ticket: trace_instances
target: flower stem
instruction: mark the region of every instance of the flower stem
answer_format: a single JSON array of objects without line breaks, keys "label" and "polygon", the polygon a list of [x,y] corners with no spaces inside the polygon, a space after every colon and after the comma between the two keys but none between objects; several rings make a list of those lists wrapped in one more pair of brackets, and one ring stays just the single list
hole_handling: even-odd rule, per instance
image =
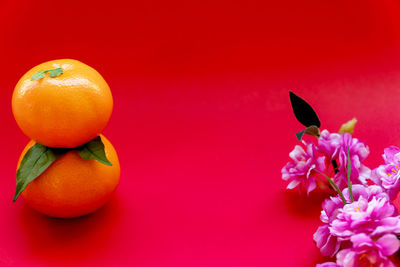
[{"label": "flower stem", "polygon": [[351,202],[355,202],[354,201],[352,190],[352,183],[350,178],[351,174],[352,164],[351,166],[350,152],[349,154],[350,147],[348,147],[347,156],[347,172],[348,184],[349,194]]},{"label": "flower stem", "polygon": [[346,200],[342,192],[339,188],[333,181],[331,178],[322,172],[316,169],[313,169],[316,171],[321,174],[327,179],[329,183],[337,192],[341,198],[344,205],[347,205]]}]

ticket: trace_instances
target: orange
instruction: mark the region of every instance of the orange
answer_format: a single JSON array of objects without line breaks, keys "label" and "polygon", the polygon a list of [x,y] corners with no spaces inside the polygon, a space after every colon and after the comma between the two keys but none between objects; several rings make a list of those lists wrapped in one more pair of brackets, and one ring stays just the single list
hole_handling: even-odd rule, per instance
[{"label": "orange", "polygon": [[[105,153],[112,166],[105,165],[95,160],[83,160],[75,150],[71,150],[56,160],[38,177],[29,184],[22,193],[22,196],[29,206],[42,213],[54,217],[67,218],[76,217],[88,214],[102,207],[110,198],[118,185],[120,176],[120,167],[118,158],[115,150],[112,145],[104,136],[100,135],[105,147]],[[18,165],[19,166],[21,161],[28,149],[34,145],[35,141],[30,141],[21,154]]]},{"label": "orange", "polygon": [[[110,89],[106,82],[96,70],[85,64],[76,60],[68,59],[60,59],[46,62],[36,66],[23,75],[15,87],[12,99],[12,108],[15,119],[22,131],[30,138],[45,146],[69,148],[79,146],[95,138],[105,127],[112,113],[113,101]],[[31,81],[32,76],[39,71],[52,69],[60,67],[64,70],[62,74],[51,79],[48,72],[43,79]]]}]

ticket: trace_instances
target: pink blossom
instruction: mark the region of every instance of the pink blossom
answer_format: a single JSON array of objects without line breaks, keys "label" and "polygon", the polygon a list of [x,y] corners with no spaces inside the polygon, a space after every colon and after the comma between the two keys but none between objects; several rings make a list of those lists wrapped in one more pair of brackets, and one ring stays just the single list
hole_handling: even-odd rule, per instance
[{"label": "pink blossom", "polygon": [[346,205],[340,209],[336,218],[331,224],[330,228],[331,234],[347,241],[353,235],[360,233],[366,233],[374,237],[387,233],[393,233],[400,234],[400,217],[398,216],[394,217],[395,209],[394,207],[387,199],[383,198],[378,199],[374,197],[369,201],[361,196],[358,200],[352,203]]},{"label": "pink blossom", "polygon": [[315,146],[312,142],[306,143],[304,141],[305,149],[302,146],[296,145],[293,151],[289,155],[291,159],[282,170],[282,179],[289,182],[287,188],[292,189],[298,187],[306,190],[307,194],[316,188],[316,175],[318,174],[315,170],[321,172],[325,172],[325,158],[317,155],[317,151]]},{"label": "pink blossom", "polygon": [[[351,179],[353,184],[366,184],[366,179],[370,178],[370,174],[371,172],[369,168],[362,164],[369,154],[369,147],[363,142],[356,138],[352,138],[351,134],[347,133],[338,134],[336,133],[330,133],[326,130],[323,130],[318,141],[318,151],[325,155],[328,163],[332,163],[332,168],[336,170],[333,179],[340,189],[347,188],[347,173],[348,151],[349,149],[350,159],[352,167],[351,172]],[[335,163],[338,166],[334,166]]]},{"label": "pink blossom", "polygon": [[[369,149],[367,145],[363,142],[356,138],[352,138],[352,136],[348,133],[341,134],[340,146],[337,159],[336,160],[338,164],[338,172],[335,174],[334,181],[340,189],[346,188],[348,183],[347,172],[347,168],[348,160],[350,160],[351,164],[351,172],[350,176],[353,184],[366,184],[366,180],[370,178],[371,170],[361,163],[368,157],[369,153]],[[349,151],[350,159],[348,159],[348,153]]]},{"label": "pink blossom", "polygon": [[385,189],[389,195],[391,200],[395,199],[397,195],[400,190],[400,148],[393,146],[384,149],[383,159],[385,164],[382,165],[372,171],[371,179],[377,184]]},{"label": "pink blossom", "polygon": [[400,242],[396,236],[392,234],[388,234],[381,237],[374,242],[371,237],[363,233],[359,234],[351,237],[351,241],[353,245],[352,248],[345,249],[338,252],[337,257],[337,263],[339,266],[348,267],[374,266],[385,267],[393,267],[395,266],[391,260],[388,257],[394,254],[398,250],[400,246]]},{"label": "pink blossom", "polygon": [[336,160],[339,154],[341,142],[341,135],[337,133],[330,133],[326,130],[323,130],[318,140],[318,150],[327,156],[328,161]]},{"label": "pink blossom", "polygon": [[317,247],[320,249],[322,255],[331,257],[335,255],[339,249],[341,244],[341,243],[336,236],[331,234],[329,227],[329,225],[323,225],[318,228],[313,237]]}]

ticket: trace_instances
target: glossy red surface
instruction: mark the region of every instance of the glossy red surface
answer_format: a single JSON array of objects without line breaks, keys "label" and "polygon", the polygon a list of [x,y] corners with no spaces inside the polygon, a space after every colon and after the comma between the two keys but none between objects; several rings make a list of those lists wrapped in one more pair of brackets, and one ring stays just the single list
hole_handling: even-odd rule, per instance
[{"label": "glossy red surface", "polygon": [[[285,183],[281,180],[280,171],[296,141],[294,133],[302,129],[290,111],[287,90],[292,90],[307,99],[317,110],[324,128],[334,131],[344,122],[355,116],[359,121],[355,135],[369,144],[371,151],[367,164],[372,167],[379,163],[383,148],[389,145],[400,145],[400,62],[400,4],[396,1],[349,0],[217,1],[56,1],[46,2],[1,0],[0,5],[0,100],[1,124],[0,139],[2,170],[0,189],[0,265],[9,266],[49,265],[144,266],[311,266],[324,260],[312,241],[312,236],[319,224],[321,196],[313,194],[309,200],[285,191]],[[114,145],[119,153],[122,171],[121,182],[115,196],[107,206],[92,215],[72,220],[62,220],[45,217],[30,209],[22,199],[12,203],[15,180],[15,168],[19,154],[28,141],[18,128],[11,114],[11,96],[13,88],[21,75],[34,65],[56,58],[72,58],[80,60],[96,68],[108,82],[114,95],[115,106],[111,120],[104,133]]]}]

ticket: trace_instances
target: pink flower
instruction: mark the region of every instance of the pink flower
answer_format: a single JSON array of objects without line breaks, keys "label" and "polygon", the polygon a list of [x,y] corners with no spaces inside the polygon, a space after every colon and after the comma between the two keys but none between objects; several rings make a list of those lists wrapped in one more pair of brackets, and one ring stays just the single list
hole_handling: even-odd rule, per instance
[{"label": "pink flower", "polygon": [[385,164],[380,166],[372,171],[371,179],[377,184],[385,189],[389,195],[391,200],[395,199],[397,195],[400,190],[400,148],[393,146],[387,148],[385,148],[383,156]]},{"label": "pink flower", "polygon": [[[328,164],[333,163],[331,168],[336,169],[333,180],[341,190],[347,187],[347,173],[348,151],[349,149],[350,159],[352,167],[351,172],[351,179],[353,184],[366,184],[366,179],[370,179],[371,170],[361,163],[369,156],[369,147],[363,142],[356,138],[352,138],[351,134],[347,133],[338,134],[336,133],[330,133],[326,130],[323,130],[318,141],[318,151],[326,156]],[[334,166],[335,163],[338,166]],[[329,168],[329,164],[327,168]]]},{"label": "pink flower", "polygon": [[400,234],[400,216],[393,217],[395,210],[394,206],[390,204],[389,200],[384,198],[377,199],[375,196],[369,201],[361,196],[358,200],[345,206],[339,210],[337,217],[331,224],[330,230],[331,234],[343,240],[349,240],[351,236],[360,233],[365,233],[375,237],[387,233],[393,233]]},{"label": "pink flower", "polygon": [[393,263],[388,257],[394,254],[398,250],[400,246],[400,242],[394,234],[388,234],[381,237],[374,242],[371,237],[363,233],[359,234],[351,237],[351,241],[354,247],[345,249],[337,253],[337,263],[339,266],[348,267],[371,266],[388,267],[392,267],[396,266]]},{"label": "pink flower", "polygon": [[325,157],[317,157],[317,151],[315,146],[312,142],[306,143],[304,141],[305,151],[302,146],[296,145],[293,151],[289,155],[291,159],[282,170],[282,179],[290,182],[287,187],[288,189],[292,189],[296,187],[302,188],[306,190],[307,194],[316,188],[316,179],[315,175],[318,174],[315,170],[322,172],[326,171],[325,170]]},{"label": "pink flower", "polygon": [[339,212],[339,209],[343,207],[344,205],[340,197],[332,197],[324,201],[322,205],[323,210],[321,212],[320,219],[325,225],[319,227],[314,235],[314,240],[317,246],[320,250],[322,255],[327,256],[333,256],[339,249],[341,243],[336,236],[332,235],[329,227],[332,221],[336,219]]},{"label": "pink flower", "polygon": [[314,235],[314,240],[324,256],[334,256],[342,245],[349,246],[351,236],[361,233],[366,234],[374,238],[378,238],[385,234],[400,234],[400,216],[395,216],[396,212],[394,206],[390,204],[388,196],[381,187],[375,185],[367,187],[360,185],[354,185],[353,190],[354,202],[350,203],[348,188],[343,190],[343,194],[348,204],[344,205],[339,196],[328,199],[324,201],[320,218],[324,225],[320,226]]},{"label": "pink flower", "polygon": [[329,225],[324,225],[319,227],[318,227],[317,231],[314,234],[313,238],[316,244],[316,245],[320,250],[322,255],[332,257],[336,254],[340,247],[341,243],[336,236],[332,235],[329,228]]},{"label": "pink flower", "polygon": [[330,133],[326,130],[323,130],[318,140],[318,150],[327,156],[328,161],[336,160],[338,158],[341,142],[341,135],[337,133]]},{"label": "pink flower", "polygon": [[[348,133],[341,134],[340,146],[337,159],[338,166],[338,171],[334,178],[334,182],[342,189],[347,187],[348,180],[347,175],[347,168],[348,160],[350,160],[351,164],[351,174],[350,176],[353,184],[366,184],[366,180],[370,178],[371,170],[361,163],[368,157],[369,153],[369,149],[367,145],[363,142],[356,138],[352,138],[352,136]],[[349,151],[350,159],[348,159],[348,151]]]}]

